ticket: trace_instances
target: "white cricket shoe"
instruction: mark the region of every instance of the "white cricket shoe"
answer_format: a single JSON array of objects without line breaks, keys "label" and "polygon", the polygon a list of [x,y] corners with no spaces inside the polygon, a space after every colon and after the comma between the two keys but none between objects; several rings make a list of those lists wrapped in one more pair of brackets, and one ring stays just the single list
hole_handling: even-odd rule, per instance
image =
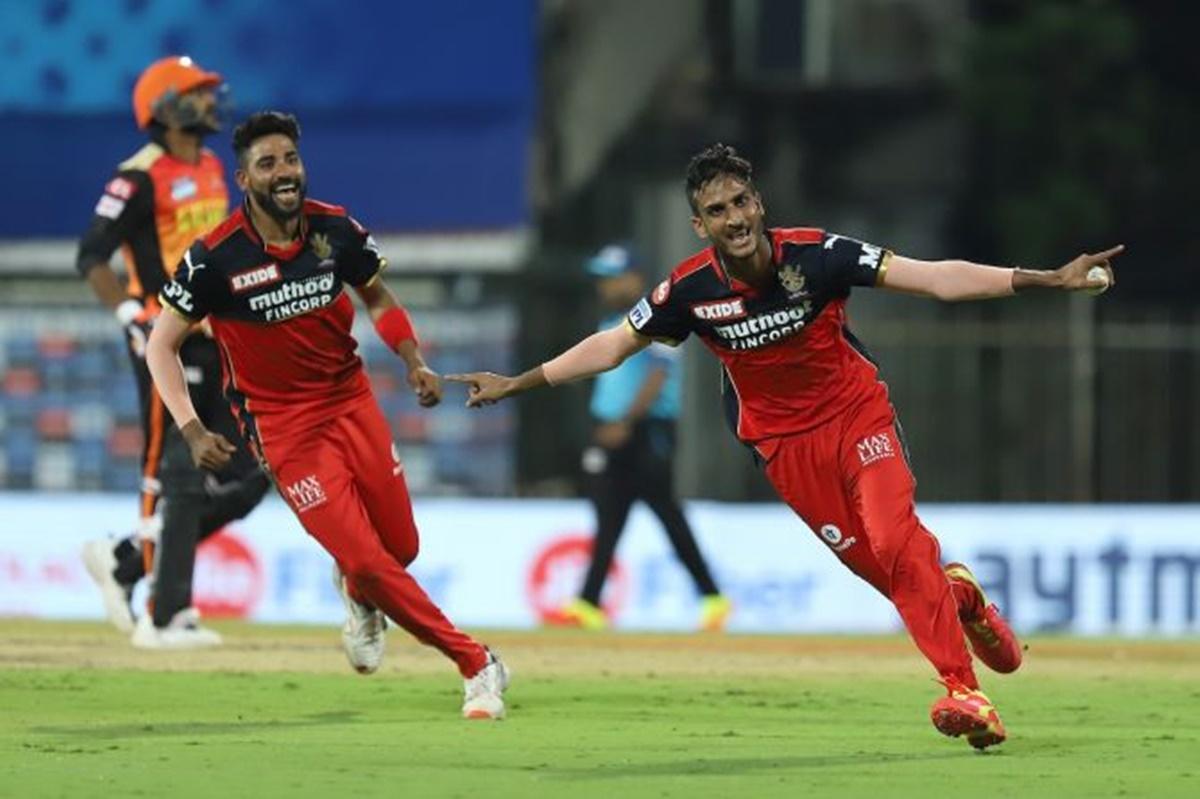
[{"label": "white cricket shoe", "polygon": [[114,573],[117,563],[113,548],[113,541],[106,539],[93,539],[84,544],[81,553],[81,557],[86,569],[99,589],[107,618],[121,633],[130,634],[134,631],[134,619],[131,608],[132,587],[123,585],[116,580]]},{"label": "white cricket shoe", "polygon": [[334,584],[342,598],[346,611],[346,620],[342,629],[343,647],[350,665],[359,673],[365,675],[373,673],[378,669],[381,663],[385,646],[386,618],[381,611],[355,601],[350,595],[344,578],[335,562],[334,569]]},{"label": "white cricket shoe", "polygon": [[152,614],[148,612],[139,618],[131,638],[131,643],[135,648],[158,650],[180,650],[204,648],[218,646],[223,642],[220,634],[199,624],[199,612],[193,607],[181,609],[176,613],[166,627],[160,628],[153,625]]},{"label": "white cricket shoe", "polygon": [[464,680],[464,702],[461,715],[466,719],[499,720],[505,718],[505,707],[502,695],[510,682],[511,672],[495,653],[488,649],[488,663],[474,677]]}]

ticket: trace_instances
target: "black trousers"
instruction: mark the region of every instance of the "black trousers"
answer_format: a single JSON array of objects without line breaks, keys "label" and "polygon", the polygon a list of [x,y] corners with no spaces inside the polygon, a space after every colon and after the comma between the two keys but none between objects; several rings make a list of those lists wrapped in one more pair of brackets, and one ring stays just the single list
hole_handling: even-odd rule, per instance
[{"label": "black trousers", "polygon": [[[232,521],[244,517],[259,503],[269,487],[269,480],[243,442],[222,391],[219,353],[215,343],[203,335],[195,334],[186,339],[179,354],[188,379],[189,393],[201,421],[211,430],[220,433],[239,448],[230,463],[216,475],[193,466],[188,446],[162,406],[144,360],[130,353],[141,402],[144,439],[143,476],[152,478],[143,486],[142,512],[161,510],[162,528],[155,554],[154,623],[164,627],[178,611],[192,604],[191,588],[197,544]],[[145,575],[144,561],[135,541],[126,540],[116,545],[118,564],[114,573],[119,582],[130,585]]]},{"label": "black trousers", "polygon": [[598,606],[602,589],[633,503],[638,500],[644,501],[662,523],[676,555],[691,577],[699,594],[710,595],[719,592],[673,489],[673,458],[676,430],[673,420],[644,419],[635,424],[630,438],[617,449],[589,448],[584,455],[584,469],[589,493],[595,507],[597,522],[591,560],[580,597]]}]

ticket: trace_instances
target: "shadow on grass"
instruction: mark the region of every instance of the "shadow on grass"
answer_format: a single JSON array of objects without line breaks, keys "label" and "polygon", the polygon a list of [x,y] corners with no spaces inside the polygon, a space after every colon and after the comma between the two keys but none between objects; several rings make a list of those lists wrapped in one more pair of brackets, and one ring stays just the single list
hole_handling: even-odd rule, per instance
[{"label": "shadow on grass", "polygon": [[[972,757],[973,753],[959,750],[933,754],[899,754],[863,753],[834,755],[803,755],[787,757],[713,758],[696,758],[666,762],[634,764],[605,765],[593,768],[546,769],[547,777],[567,780],[584,780],[684,776],[698,777],[707,776],[733,776],[773,770],[819,769],[843,766],[872,766],[896,762],[956,760]],[[1002,753],[996,752],[975,756],[996,757]]]},{"label": "shadow on grass", "polygon": [[201,736],[338,725],[354,722],[361,714],[356,711],[335,711],[311,714],[291,719],[272,719],[268,720],[240,719],[222,722],[198,722],[176,721],[165,723],[143,723],[103,724],[80,726],[38,726],[29,728],[29,733],[106,740],[125,738],[135,738],[148,735],[161,736]]}]

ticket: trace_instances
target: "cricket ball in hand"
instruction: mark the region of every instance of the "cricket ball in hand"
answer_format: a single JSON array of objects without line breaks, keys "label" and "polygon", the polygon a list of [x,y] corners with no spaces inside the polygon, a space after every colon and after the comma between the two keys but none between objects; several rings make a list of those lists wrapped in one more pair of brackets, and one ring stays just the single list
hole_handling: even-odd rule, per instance
[{"label": "cricket ball in hand", "polygon": [[1086,273],[1086,279],[1091,285],[1084,289],[1086,293],[1092,296],[1097,296],[1105,292],[1109,287],[1110,283],[1107,271],[1102,266],[1094,266]]}]

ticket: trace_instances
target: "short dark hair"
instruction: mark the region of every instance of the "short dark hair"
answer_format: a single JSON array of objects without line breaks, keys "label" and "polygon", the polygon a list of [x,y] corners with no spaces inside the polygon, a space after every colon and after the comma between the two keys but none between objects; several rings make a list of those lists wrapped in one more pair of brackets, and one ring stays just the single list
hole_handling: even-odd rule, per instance
[{"label": "short dark hair", "polygon": [[708,182],[721,175],[729,175],[753,188],[752,163],[738,154],[735,148],[721,143],[716,143],[706,148],[694,156],[689,162],[686,177],[686,189],[688,200],[693,212],[699,212],[696,200],[697,195]]},{"label": "short dark hair", "polygon": [[300,126],[294,115],[276,111],[261,111],[251,115],[233,130],[233,148],[239,164],[244,166],[244,160],[249,149],[256,140],[265,136],[275,134],[283,134],[297,144],[300,139]]}]

